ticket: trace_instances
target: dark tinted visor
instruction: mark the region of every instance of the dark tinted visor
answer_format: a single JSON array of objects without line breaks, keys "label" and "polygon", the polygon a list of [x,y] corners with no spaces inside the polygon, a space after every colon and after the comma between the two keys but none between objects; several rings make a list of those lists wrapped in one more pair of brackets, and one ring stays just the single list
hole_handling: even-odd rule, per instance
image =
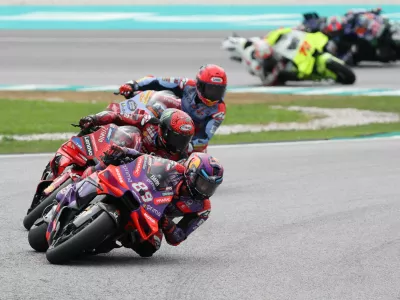
[{"label": "dark tinted visor", "polygon": [[225,85],[205,84],[204,87],[203,93],[202,93],[205,98],[212,101],[216,101],[220,100],[224,97],[226,89],[226,87]]},{"label": "dark tinted visor", "polygon": [[202,195],[204,196],[211,197],[215,192],[217,188],[222,181],[222,179],[218,179],[216,180],[213,178],[211,178],[202,170],[196,180],[195,187],[196,191]]},{"label": "dark tinted visor", "polygon": [[192,137],[191,135],[183,135],[175,133],[176,132],[169,131],[168,136],[166,141],[166,145],[169,150],[173,152],[180,152],[184,151],[187,147]]}]

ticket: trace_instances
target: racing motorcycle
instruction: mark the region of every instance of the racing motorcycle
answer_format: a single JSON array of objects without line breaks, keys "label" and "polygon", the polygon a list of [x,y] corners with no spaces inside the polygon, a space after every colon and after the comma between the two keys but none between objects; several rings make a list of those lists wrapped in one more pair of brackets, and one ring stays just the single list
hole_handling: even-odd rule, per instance
[{"label": "racing motorcycle", "polygon": [[[320,32],[313,33],[309,33],[289,28],[282,28],[268,33],[264,38],[267,43],[272,46],[273,50],[280,55],[286,64],[297,71],[297,81],[315,81],[332,80],[339,84],[349,85],[354,83],[356,79],[355,73],[341,60],[330,53],[326,50],[329,40],[327,36]],[[246,43],[258,38],[245,39],[234,34],[228,38],[223,42],[222,48],[230,53],[232,60],[241,61],[241,57],[244,53],[243,47]],[[285,70],[279,75],[279,83],[284,85],[287,81],[292,80],[291,76],[285,76]]]},{"label": "racing motorcycle", "polygon": [[[153,117],[159,118],[164,110],[168,108],[174,108],[181,109],[180,105],[178,106],[175,105],[176,102],[171,102],[169,98],[173,98],[180,101],[180,99],[172,92],[167,90],[157,91],[152,90],[143,91],[135,92],[133,97],[119,103],[111,103],[107,106],[105,110],[125,114],[139,113],[141,114],[146,113]],[[114,92],[114,95],[120,95],[120,92]]]},{"label": "racing motorcycle", "polygon": [[[53,202],[58,192],[71,183],[77,180],[88,167],[96,165],[99,161],[99,159],[104,152],[110,148],[112,144],[131,147],[139,142],[140,134],[139,129],[133,126],[118,126],[114,124],[94,127],[90,129],[88,134],[80,134],[73,136],[59,148],[50,162],[46,172],[42,177],[38,185],[31,204],[26,216],[24,217],[23,224],[26,229],[30,229],[36,220],[40,218],[45,211]],[[132,137],[134,133],[137,133],[138,139]],[[80,133],[88,132],[84,130]]]},{"label": "racing motorcycle", "polygon": [[[400,57],[400,25],[386,18],[380,16],[381,10],[358,13],[353,20],[344,26],[335,24],[336,18],[321,17],[315,12],[311,12],[303,14],[304,21],[296,28],[310,33],[319,32],[323,32],[335,43],[336,47],[332,49],[331,53],[343,59],[348,65],[356,65],[362,61],[370,61],[386,63],[397,61]],[[373,37],[367,34],[368,28],[372,28],[375,33]]]},{"label": "racing motorcycle", "polygon": [[172,187],[164,182],[168,171],[153,164],[151,168],[145,168],[148,160],[165,160],[161,158],[144,154],[136,158],[124,158],[121,165],[110,165],[104,170],[86,179],[97,188],[97,195],[87,204],[82,204],[81,207],[71,204],[76,202],[74,197],[64,197],[48,214],[47,223],[44,219],[29,231],[30,245],[35,238],[36,245],[42,243],[42,251],[46,251],[46,259],[53,264],[61,264],[83,255],[91,255],[104,252],[104,249],[109,249],[109,244],[114,243],[128,234],[133,238],[145,242],[159,230],[158,223],[164,213],[165,209],[173,198]]}]

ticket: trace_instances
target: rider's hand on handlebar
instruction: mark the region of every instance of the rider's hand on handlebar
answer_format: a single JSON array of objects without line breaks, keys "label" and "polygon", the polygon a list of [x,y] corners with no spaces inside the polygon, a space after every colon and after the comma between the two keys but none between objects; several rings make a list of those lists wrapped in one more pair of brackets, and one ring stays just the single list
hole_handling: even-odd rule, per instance
[{"label": "rider's hand on handlebar", "polygon": [[122,147],[114,144],[108,150],[104,152],[105,156],[114,159],[119,159],[127,154],[128,150],[126,147]]},{"label": "rider's hand on handlebar", "polygon": [[95,121],[93,116],[88,116],[81,118],[79,122],[79,126],[83,129],[86,129],[91,127],[94,126]]},{"label": "rider's hand on handlebar", "polygon": [[125,97],[126,98],[130,98],[132,97],[134,92],[138,91],[139,89],[138,83],[134,81],[133,83],[127,83],[123,85],[119,88],[119,93]]}]

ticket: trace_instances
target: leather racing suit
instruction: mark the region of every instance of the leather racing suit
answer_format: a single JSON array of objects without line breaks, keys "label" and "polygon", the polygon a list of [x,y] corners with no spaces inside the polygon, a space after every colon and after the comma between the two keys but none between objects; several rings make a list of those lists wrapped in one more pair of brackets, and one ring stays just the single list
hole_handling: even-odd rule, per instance
[{"label": "leather racing suit", "polygon": [[[169,160],[149,155],[142,155],[135,160],[136,164],[144,164],[143,169],[160,168],[165,170],[160,180],[161,186],[167,190],[171,189],[170,195],[173,194],[173,199],[166,208],[162,217],[159,222],[160,230],[146,241],[142,240],[139,235],[134,232],[125,235],[120,241],[124,247],[130,248],[143,257],[150,257],[159,249],[164,235],[166,240],[169,245],[176,246],[182,242],[203,223],[208,219],[211,209],[211,203],[209,199],[192,199],[185,185],[183,175],[185,168],[182,164]],[[89,202],[97,195],[96,186],[89,182],[97,179],[98,171],[86,178],[68,186],[57,194],[56,198],[58,202],[64,201],[66,196],[70,207],[76,208],[84,205]],[[104,249],[99,249],[99,252],[108,252],[118,247],[114,242],[110,245],[106,245]],[[177,224],[172,220],[177,217],[183,217]]]},{"label": "leather racing suit", "polygon": [[246,38],[233,36],[235,37],[229,37],[225,42],[225,47],[229,48],[232,44],[236,51],[231,51],[231,59],[242,63],[250,74],[259,78],[264,86],[271,86],[283,84],[284,82],[289,80],[294,81],[298,80],[297,77],[297,72],[293,63],[284,59],[278,52],[273,51],[267,59],[258,59],[256,56],[256,46],[265,43],[264,39],[259,37]]},{"label": "leather racing suit", "polygon": [[[196,81],[188,78],[165,78],[148,76],[136,81],[138,91],[155,90],[155,91],[168,90],[172,92],[181,99],[181,109],[189,115],[194,122],[196,129],[195,134],[191,142],[195,151],[204,151],[212,137],[225,118],[226,108],[225,104],[223,100],[218,103],[214,106],[207,106],[201,102],[197,95],[196,88]],[[128,84],[135,84],[135,81],[129,81]]]},{"label": "leather racing suit", "polygon": [[[141,132],[141,152],[176,161],[186,158],[190,155],[189,149],[183,153],[172,153],[167,151],[160,143],[158,138],[158,123],[154,117],[151,117],[147,114],[122,114],[110,111],[104,111],[94,115],[90,116],[92,119],[95,126],[113,123],[120,126],[125,125],[129,125],[137,127]],[[96,171],[103,170],[106,166],[101,160],[96,166],[93,166],[86,169],[82,177],[86,177]]]}]

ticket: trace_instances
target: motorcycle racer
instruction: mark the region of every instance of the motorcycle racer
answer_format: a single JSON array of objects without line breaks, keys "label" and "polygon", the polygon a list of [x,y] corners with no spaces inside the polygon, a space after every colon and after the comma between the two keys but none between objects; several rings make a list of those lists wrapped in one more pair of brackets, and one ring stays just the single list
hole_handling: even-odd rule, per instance
[{"label": "motorcycle racer", "polygon": [[[93,126],[103,125],[111,123],[118,125],[132,125],[141,130],[142,136],[141,152],[150,154],[177,161],[188,157],[189,153],[189,144],[194,134],[195,129],[193,121],[186,113],[178,109],[170,108],[163,111],[160,120],[147,114],[120,114],[110,111],[104,111],[95,115],[91,115],[81,118],[80,125],[85,128]],[[101,161],[97,165],[87,169],[83,175],[84,178],[93,172],[106,167]],[[123,147],[119,150],[128,153],[130,147]]]},{"label": "motorcycle racer", "polygon": [[350,10],[343,16],[320,17],[316,14],[314,23],[319,25],[312,30],[320,31],[327,35],[333,43],[332,49],[331,53],[343,60],[349,65],[354,65],[366,58],[371,58],[378,61],[387,62],[396,60],[396,55],[395,51],[391,49],[391,42],[390,33],[386,31],[389,21],[381,16],[381,8],[377,8],[369,10],[364,9],[360,10]]},{"label": "motorcycle racer", "polygon": [[[159,222],[160,230],[146,241],[141,240],[140,236],[133,230],[118,240],[125,247],[133,250],[142,257],[151,257],[160,247],[164,235],[168,245],[177,246],[189,237],[188,236],[207,220],[211,211],[211,204],[210,199],[223,181],[224,168],[216,158],[206,153],[192,153],[188,159],[180,162],[180,163],[146,154],[136,159],[141,159],[144,165],[143,168],[150,170],[154,168],[163,170],[167,176],[163,176],[160,185],[171,187],[171,195],[173,195],[173,199],[167,207],[164,214]],[[65,197],[69,197],[72,206],[81,207],[87,204],[97,195],[96,187],[92,182],[96,180],[97,172],[91,175],[87,178],[70,185],[57,194],[57,201],[61,202]],[[112,249],[122,247],[113,242],[108,245],[104,245],[102,249],[96,249],[98,253],[105,253],[111,251]],[[114,152],[106,155],[110,158],[125,156],[125,154],[117,151],[118,155]],[[134,150],[129,154],[134,157],[141,154]],[[178,223],[174,223],[173,219],[179,217],[183,217]],[[55,210],[56,205],[52,208]]]},{"label": "motorcycle racer", "polygon": [[227,84],[227,75],[222,67],[212,64],[208,64],[201,67],[196,76],[196,80],[185,78],[166,78],[149,76],[136,81],[132,80],[121,86],[119,90],[121,94],[128,98],[132,97],[133,93],[138,91],[155,90],[167,90],[171,91],[181,99],[181,109],[189,115],[194,121],[196,128],[195,134],[191,144],[196,151],[205,151],[209,141],[212,137],[225,118],[226,108],[224,101]]},{"label": "motorcycle racer", "polygon": [[[262,38],[258,37],[253,37],[249,39],[232,35],[223,41],[222,48],[228,51],[232,60],[239,61],[243,63],[250,74],[260,78],[264,86],[269,86],[280,85],[287,81],[296,81],[300,80],[297,68],[293,62],[282,55],[279,43],[286,38],[286,35],[298,31],[289,28],[272,31]],[[328,43],[327,48],[331,45]]]}]

